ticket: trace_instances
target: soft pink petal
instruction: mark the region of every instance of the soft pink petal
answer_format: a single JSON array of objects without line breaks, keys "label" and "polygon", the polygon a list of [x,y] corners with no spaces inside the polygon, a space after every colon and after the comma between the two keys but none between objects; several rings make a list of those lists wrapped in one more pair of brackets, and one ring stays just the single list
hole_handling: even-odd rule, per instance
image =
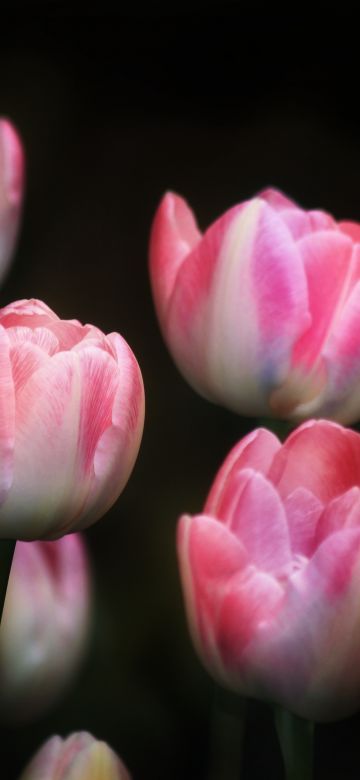
[{"label": "soft pink petal", "polygon": [[333,720],[352,713],[358,706],[360,691],[358,664],[360,649],[360,626],[358,614],[360,575],[360,528],[333,534],[321,545],[308,565],[294,575],[289,583],[285,599],[272,624],[263,627],[249,644],[243,658],[244,664],[252,678],[252,694],[257,690],[260,696],[265,695],[305,718],[316,720]]},{"label": "soft pink petal", "polygon": [[10,354],[10,346],[7,334],[3,327],[0,326],[0,461],[1,465],[0,472],[0,505],[3,503],[12,485],[13,479],[14,449],[15,443],[15,393]]},{"label": "soft pink petal", "polygon": [[204,513],[211,515],[218,516],[221,511],[220,507],[224,496],[231,488],[232,481],[237,472],[245,468],[250,468],[260,472],[266,475],[269,469],[275,454],[282,446],[276,436],[266,429],[259,428],[253,431],[242,439],[229,453],[217,474],[210,491],[204,509]]},{"label": "soft pink petal", "polygon": [[12,374],[14,386],[15,394],[22,390],[22,389],[33,373],[46,364],[49,359],[42,349],[29,341],[20,342],[16,346],[11,346],[10,353]]},{"label": "soft pink petal", "polygon": [[32,328],[24,326],[16,326],[12,327],[8,327],[7,332],[10,343],[12,347],[16,347],[30,342],[31,344],[35,345],[48,355],[52,355],[59,350],[59,342],[55,335],[47,328],[42,327]]},{"label": "soft pink petal", "polygon": [[347,221],[342,221],[338,223],[339,229],[344,233],[350,237],[356,243],[360,242],[360,224],[355,222]]},{"label": "soft pink petal", "polygon": [[170,304],[165,332],[176,361],[188,380],[205,396],[229,406],[237,411],[252,413],[267,410],[267,392],[273,385],[277,385],[286,375],[293,344],[308,324],[306,282],[301,257],[289,231],[279,215],[261,199],[254,199],[228,212],[209,229],[202,240],[180,268]]},{"label": "soft pink petal", "polygon": [[186,257],[201,238],[193,213],[184,199],[174,193],[168,192],[162,200],[158,209],[153,223],[150,241],[150,273],[154,297],[160,320],[164,318],[179,268]]},{"label": "soft pink petal", "polygon": [[24,184],[24,156],[21,141],[16,131],[9,121],[1,118],[0,123],[0,275],[3,276],[8,266],[15,244],[21,212]]},{"label": "soft pink petal", "polygon": [[218,663],[219,657],[214,634],[219,610],[221,603],[219,598],[231,577],[245,571],[248,561],[244,547],[223,524],[204,514],[195,517],[183,516],[178,523],[177,546],[182,584],[190,628],[195,643],[199,651],[204,653],[207,659]]},{"label": "soft pink petal", "polygon": [[325,508],[319,520],[316,532],[316,542],[317,546],[331,534],[346,528],[360,526],[360,488],[356,486],[351,488],[341,495],[332,500]]},{"label": "soft pink petal", "polygon": [[317,524],[323,510],[323,504],[308,490],[302,487],[298,487],[285,498],[284,507],[286,512],[292,551],[293,555],[299,555],[310,557],[314,551],[316,542]]},{"label": "soft pink petal", "polygon": [[97,419],[103,431],[98,437],[92,460],[92,477],[87,497],[82,509],[82,518],[78,529],[87,526],[107,511],[121,493],[132,471],[139,449],[143,430],[145,401],[143,383],[140,369],[132,351],[126,342],[119,334],[113,333],[107,337],[117,356],[116,376],[117,380],[113,402],[107,427],[104,427],[104,418]]},{"label": "soft pink petal", "polygon": [[253,565],[266,572],[278,574],[283,573],[290,564],[291,554],[289,534],[285,510],[276,491],[271,483],[261,474],[249,469],[245,469],[236,475],[232,484],[232,505],[227,507],[227,515],[223,518],[228,526],[244,546]]},{"label": "soft pink petal", "polygon": [[295,202],[289,198],[280,191],[276,189],[272,188],[266,188],[258,193],[257,197],[258,197],[264,200],[273,208],[278,211],[282,212],[285,210],[292,209],[297,210],[298,208]]},{"label": "soft pink petal", "polygon": [[352,260],[353,246],[351,241],[339,232],[331,231],[322,231],[303,238],[299,243],[302,255],[307,278],[311,319],[311,325],[307,331],[299,340],[294,350],[293,357],[294,365],[300,364],[306,366],[311,366],[321,351],[333,326],[340,307],[348,295],[354,280],[354,274]]},{"label": "soft pink petal", "polygon": [[25,319],[31,315],[35,318],[37,316],[42,317],[46,317],[53,321],[59,320],[58,316],[42,301],[37,299],[21,299],[23,300],[18,300],[0,309],[0,323],[7,327],[28,324],[28,322],[22,322],[24,316]]},{"label": "soft pink petal", "polygon": [[300,487],[309,491],[321,502],[326,503],[336,496],[354,486],[360,484],[360,435],[329,421],[321,420],[306,422],[294,431],[286,441],[279,452],[275,455],[268,477],[275,485],[281,496],[285,498],[295,490]]}]

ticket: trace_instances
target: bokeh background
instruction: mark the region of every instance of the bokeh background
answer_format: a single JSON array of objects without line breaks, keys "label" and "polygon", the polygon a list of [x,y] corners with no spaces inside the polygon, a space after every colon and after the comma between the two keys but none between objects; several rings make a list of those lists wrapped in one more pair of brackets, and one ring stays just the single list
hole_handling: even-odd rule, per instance
[{"label": "bokeh background", "polygon": [[[256,424],[203,401],[182,381],[163,345],[152,305],[147,268],[148,237],[153,214],[164,191],[170,188],[187,197],[203,229],[227,208],[268,185],[279,187],[307,208],[322,207],[340,218],[360,219],[360,129],[356,19],[345,11],[331,15],[329,8],[319,23],[296,7],[292,15],[248,5],[179,4],[165,10],[157,6],[111,14],[90,4],[84,16],[65,4],[51,3],[41,9],[2,17],[0,35],[0,114],[12,118],[21,133],[27,154],[27,187],[22,229],[13,265],[0,292],[1,305],[24,296],[44,299],[60,316],[94,323],[105,331],[120,330],[135,351],[144,374],[148,413],[140,456],[127,489],[105,519],[86,533],[95,581],[95,616],[88,656],[74,684],[55,708],[35,723],[1,727],[1,778],[15,780],[29,757],[48,735],[86,729],[109,742],[123,757],[136,780],[234,780],[238,741],[234,699],[220,700],[220,717],[214,710],[214,685],[199,663],[188,637],[178,576],[174,541],[177,518],[184,511],[199,511],[216,470],[233,443]],[[360,774],[360,719],[356,717],[342,723],[316,728],[316,778],[358,778]],[[269,708],[250,703],[241,778],[282,778],[282,768]],[[221,763],[226,749],[230,760]]]}]

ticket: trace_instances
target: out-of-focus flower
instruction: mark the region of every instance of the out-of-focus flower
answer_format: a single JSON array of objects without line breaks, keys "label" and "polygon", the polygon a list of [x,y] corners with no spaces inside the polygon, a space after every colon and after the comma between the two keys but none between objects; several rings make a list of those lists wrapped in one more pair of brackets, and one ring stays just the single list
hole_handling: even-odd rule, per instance
[{"label": "out-of-focus flower", "polygon": [[6,596],[0,631],[0,713],[5,721],[32,719],[49,706],[63,691],[72,678],[84,651],[88,634],[90,613],[90,576],[85,546],[80,534],[72,534],[53,542],[18,542],[16,546]]},{"label": "out-of-focus flower", "polygon": [[21,776],[20,780],[130,780],[130,776],[123,763],[116,754],[105,742],[99,741],[86,732],[78,732],[63,740],[60,736],[54,736],[47,741],[35,756],[30,764]]},{"label": "out-of-focus flower", "polygon": [[0,537],[30,540],[37,538],[56,538],[66,533],[85,528],[102,516],[119,496],[129,477],[137,455],[142,434],[144,410],[144,394],[141,373],[135,357],[124,339],[116,333],[105,335],[93,325],[82,325],[76,320],[62,321],[41,300],[16,301],[0,311]]},{"label": "out-of-focus flower", "polygon": [[316,416],[331,417],[345,423],[360,418],[360,225],[348,222],[336,223],[331,216],[321,211],[304,211],[276,190],[266,190],[255,197],[230,209],[202,235],[199,231],[192,212],[184,200],[169,192],[161,202],[153,225],[150,246],[150,269],[154,298],[164,337],[180,370],[193,387],[206,397],[239,413],[301,419]]},{"label": "out-of-focus flower", "polygon": [[4,276],[13,252],[17,235],[22,203],[24,183],[24,156],[21,142],[17,133],[11,123],[3,117],[0,121],[0,280]]},{"label": "out-of-focus flower", "polygon": [[199,653],[212,674],[224,684],[246,695],[273,700],[302,716],[318,720],[332,720],[349,714],[360,707],[360,435],[329,421],[308,421],[295,431],[282,446],[274,435],[263,429],[256,430],[239,442],[226,459],[215,480],[202,514],[193,517],[183,516],[179,523],[178,546],[183,588],[192,635]]}]

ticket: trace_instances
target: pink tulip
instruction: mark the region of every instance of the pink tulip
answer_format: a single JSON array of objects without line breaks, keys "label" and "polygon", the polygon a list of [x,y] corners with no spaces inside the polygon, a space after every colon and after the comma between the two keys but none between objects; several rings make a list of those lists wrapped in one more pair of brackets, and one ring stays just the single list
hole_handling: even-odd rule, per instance
[{"label": "pink tulip", "polygon": [[90,579],[86,550],[80,534],[72,534],[53,542],[19,542],[16,546],[6,597],[0,631],[0,707],[2,718],[7,721],[32,719],[52,704],[70,682],[83,655],[88,635],[90,611]]},{"label": "pink tulip", "polygon": [[305,211],[275,190],[266,190],[256,197],[230,209],[201,235],[190,207],[178,196],[169,192],[161,202],[154,221],[150,245],[150,269],[154,298],[164,337],[180,370],[195,389],[209,399],[244,414],[263,414],[300,419],[315,416],[331,417],[345,423],[360,418],[360,225],[353,223],[336,223],[332,217],[321,211]]},{"label": "pink tulip", "polygon": [[52,538],[87,527],[104,514],[117,498],[126,484],[137,456],[143,427],[144,397],[141,373],[133,353],[122,337],[116,333],[105,335],[93,325],[82,326],[77,320],[62,321],[42,301],[16,301],[0,311],[0,537],[21,539]]},{"label": "pink tulip", "polygon": [[60,736],[55,736],[48,740],[39,751],[21,776],[20,780],[130,780],[130,777],[123,763],[110,747],[104,742],[95,740],[91,735],[85,732],[81,732],[73,734],[64,740]]},{"label": "pink tulip", "polygon": [[4,276],[13,252],[17,235],[22,203],[24,174],[24,157],[21,142],[12,124],[7,119],[0,119],[0,279]]},{"label": "pink tulip", "polygon": [[182,517],[179,524],[178,547],[183,588],[192,636],[202,660],[219,681],[243,694],[278,702],[299,715],[317,720],[330,720],[350,714],[360,706],[360,435],[328,421],[309,421],[292,433],[283,445],[267,430],[259,429],[246,436],[228,455],[214,482],[202,515]]}]

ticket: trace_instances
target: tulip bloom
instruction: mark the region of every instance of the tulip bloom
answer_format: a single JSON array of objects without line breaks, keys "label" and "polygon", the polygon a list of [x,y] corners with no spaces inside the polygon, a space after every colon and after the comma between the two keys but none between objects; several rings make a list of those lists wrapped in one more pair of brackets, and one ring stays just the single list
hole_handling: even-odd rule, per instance
[{"label": "tulip bloom", "polygon": [[8,120],[0,118],[0,279],[4,276],[13,252],[16,240],[21,210],[24,184],[24,157],[21,142],[14,128]]},{"label": "tulip bloom", "polygon": [[180,370],[192,386],[205,397],[242,414],[267,415],[297,419],[320,416],[351,423],[360,416],[360,225],[348,222],[336,223],[331,216],[321,211],[305,211],[275,190],[266,190],[256,197],[230,209],[201,235],[190,207],[178,196],[169,192],[161,202],[154,221],[150,245],[150,271],[155,303],[164,337]]},{"label": "tulip bloom", "polygon": [[110,747],[105,742],[95,740],[87,731],[73,734],[64,740],[60,736],[55,736],[48,740],[39,751],[21,776],[20,780],[130,780],[130,777],[123,763]]},{"label": "tulip bloom", "polygon": [[137,456],[143,427],[144,397],[141,373],[134,355],[122,337],[114,332],[107,336],[91,324],[83,326],[76,320],[62,321],[42,301],[16,301],[0,311],[0,537],[28,540],[39,538],[51,539],[87,527],[104,514],[117,498],[126,484]]},{"label": "tulip bloom", "polygon": [[360,705],[360,435],[329,421],[308,421],[292,433],[283,445],[267,430],[259,429],[246,436],[228,455],[214,482],[202,515],[182,517],[179,525],[178,546],[183,588],[192,636],[200,656],[212,674],[225,685],[244,694],[277,702],[299,715],[316,720],[335,719],[353,713]]},{"label": "tulip bloom", "polygon": [[6,595],[0,630],[0,709],[2,718],[7,721],[30,719],[42,712],[60,695],[71,680],[85,649],[89,626],[90,608],[90,576],[85,546],[80,534],[72,534],[53,542],[17,542]]}]

